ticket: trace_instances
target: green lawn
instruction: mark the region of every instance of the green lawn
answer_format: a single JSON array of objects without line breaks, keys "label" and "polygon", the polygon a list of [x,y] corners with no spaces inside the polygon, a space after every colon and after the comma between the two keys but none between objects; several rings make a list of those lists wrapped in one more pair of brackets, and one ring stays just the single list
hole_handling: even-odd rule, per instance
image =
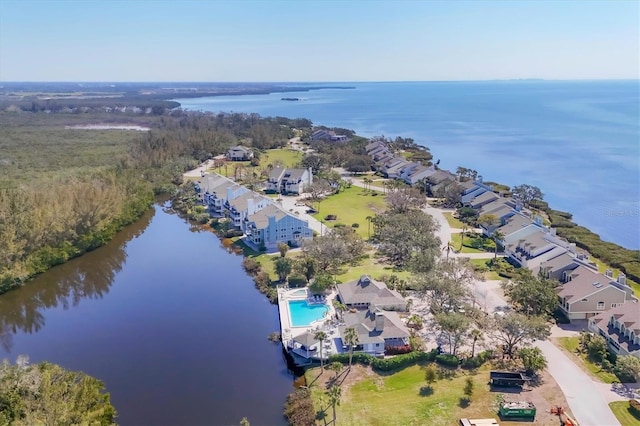
[{"label": "green lawn", "polygon": [[451,233],[451,241],[453,245],[454,249],[459,251],[462,253],[484,253],[487,251],[477,248],[471,247],[467,245],[472,239],[465,235],[464,241],[465,245],[462,245],[462,249],[460,250],[461,245],[462,241],[462,237],[461,233]]},{"label": "green lawn", "polygon": [[390,265],[379,263],[375,257],[374,253],[370,253],[370,257],[360,261],[357,265],[353,266],[349,265],[341,268],[341,273],[335,276],[337,280],[343,283],[357,279],[364,274],[369,275],[374,279],[378,279],[383,275],[395,275],[402,279],[407,280],[412,276],[408,271],[397,271]]},{"label": "green lawn", "polygon": [[594,377],[605,383],[612,383],[619,380],[615,374],[602,370],[600,366],[589,360],[585,354],[577,352],[579,345],[579,337],[575,336],[576,337],[562,337],[555,339],[563,349],[570,353],[580,367]]},{"label": "green lawn", "polygon": [[303,153],[299,151],[282,148],[283,149],[276,149],[268,150],[260,156],[260,166],[266,166],[269,164],[275,165],[277,163],[281,163],[286,167],[290,168],[298,166],[304,155]]},{"label": "green lawn", "polygon": [[[497,272],[489,270],[482,272],[484,279],[489,280],[500,280],[501,278],[498,274]],[[487,267],[487,263],[490,259],[468,259],[469,263],[474,266],[479,267]]]},{"label": "green lawn", "polygon": [[[463,387],[468,373],[459,370],[454,378],[437,380],[432,386],[433,392],[429,395],[421,396],[421,388],[426,385],[424,378],[424,366],[415,365],[392,373],[379,374],[370,372],[362,367],[355,367],[350,374],[360,375],[353,384],[343,387],[341,403],[337,408],[337,423],[344,426],[355,425],[446,425],[455,424],[460,417],[479,418],[495,418],[496,414],[491,407],[495,397],[488,389],[488,368],[473,375],[474,389],[472,401],[465,409],[460,400],[464,398]],[[322,381],[314,381],[320,371],[316,368],[307,371],[307,381],[310,385],[315,409],[320,410],[327,408]],[[342,375],[348,384],[352,379],[345,371]],[[331,410],[329,406],[327,422],[331,421]],[[331,377],[329,372],[325,372],[322,378]]]},{"label": "green lawn", "polygon": [[631,412],[628,401],[619,401],[610,403],[609,406],[621,425],[628,426],[640,426],[640,416],[636,415]]},{"label": "green lawn", "polygon": [[[326,226],[333,227],[337,223],[341,223],[347,226],[357,223],[359,227],[355,229],[359,236],[365,239],[369,238],[369,224],[366,218],[368,216],[372,217],[386,209],[386,204],[384,195],[378,192],[364,191],[363,188],[353,186],[337,194],[330,196],[315,205],[320,211],[313,215],[316,219],[323,221]],[[325,221],[324,218],[328,215],[336,215],[338,220],[332,221]],[[374,197],[373,193],[379,194]]]},{"label": "green lawn", "polygon": [[444,212],[443,214],[449,224],[450,228],[462,229],[465,224],[458,219],[454,217],[452,212]]}]

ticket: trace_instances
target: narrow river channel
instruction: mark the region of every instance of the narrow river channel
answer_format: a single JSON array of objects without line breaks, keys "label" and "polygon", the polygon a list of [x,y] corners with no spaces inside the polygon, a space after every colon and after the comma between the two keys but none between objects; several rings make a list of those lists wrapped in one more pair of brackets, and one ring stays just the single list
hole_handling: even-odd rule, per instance
[{"label": "narrow river channel", "polygon": [[292,377],[287,371],[280,345],[267,341],[268,334],[279,329],[276,305],[270,304],[255,288],[241,266],[242,257],[227,252],[213,233],[194,227],[178,216],[157,205],[136,223],[125,229],[108,245],[42,274],[22,288],[0,296],[0,358],[14,359],[21,354],[29,355],[31,362],[47,360],[73,370],[81,370],[104,381],[118,412],[117,423],[124,425],[237,425],[244,415],[254,425],[286,425],[282,415],[284,399],[292,388]]}]

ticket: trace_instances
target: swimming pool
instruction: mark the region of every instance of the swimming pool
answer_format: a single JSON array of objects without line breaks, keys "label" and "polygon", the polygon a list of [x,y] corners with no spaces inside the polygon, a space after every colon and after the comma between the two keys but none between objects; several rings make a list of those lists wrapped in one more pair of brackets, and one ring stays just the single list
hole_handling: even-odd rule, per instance
[{"label": "swimming pool", "polygon": [[305,289],[300,289],[291,293],[291,296],[300,297],[306,297],[307,295],[307,290]]},{"label": "swimming pool", "polygon": [[328,306],[324,304],[313,304],[309,305],[305,300],[294,301],[288,301],[292,325],[293,327],[309,326],[312,322],[323,318],[325,314],[328,310]]}]

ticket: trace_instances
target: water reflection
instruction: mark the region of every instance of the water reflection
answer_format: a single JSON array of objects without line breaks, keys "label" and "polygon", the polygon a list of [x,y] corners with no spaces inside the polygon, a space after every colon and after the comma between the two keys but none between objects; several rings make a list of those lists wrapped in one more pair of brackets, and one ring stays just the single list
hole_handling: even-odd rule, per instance
[{"label": "water reflection", "polygon": [[42,310],[61,306],[65,310],[78,305],[82,299],[101,299],[107,294],[116,274],[121,271],[126,261],[127,255],[125,249],[128,242],[142,234],[149,224],[155,213],[155,209],[150,209],[140,220],[119,232],[113,240],[106,245],[82,256],[50,270],[33,279],[20,289],[9,292],[0,296],[0,344],[6,353],[10,353],[13,346],[13,335],[19,332],[31,334],[39,331],[46,325]]}]

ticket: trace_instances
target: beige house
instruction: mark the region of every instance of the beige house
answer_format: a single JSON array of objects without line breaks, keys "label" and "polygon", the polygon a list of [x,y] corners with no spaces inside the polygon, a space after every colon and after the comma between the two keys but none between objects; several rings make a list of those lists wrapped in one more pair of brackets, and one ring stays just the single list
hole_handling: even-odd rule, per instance
[{"label": "beige house", "polygon": [[604,337],[607,341],[611,350],[620,355],[632,355],[640,358],[640,305],[637,301],[633,300],[611,309],[605,312],[600,313],[589,319],[589,330]]},{"label": "beige house", "polygon": [[598,273],[585,266],[581,266],[571,271],[566,271],[564,278],[565,283],[558,288],[559,306],[564,313],[570,320],[579,319],[587,319],[607,310],[620,306],[629,300],[633,299],[630,288],[624,284],[623,280],[614,281],[609,277]]},{"label": "beige house", "polygon": [[375,306],[380,309],[400,311],[407,311],[407,304],[405,300],[397,291],[389,289],[385,283],[373,280],[367,275],[362,275],[359,279],[349,282],[337,285],[339,300],[349,308],[363,309]]},{"label": "beige house", "polygon": [[[346,312],[343,316],[344,325],[339,326],[340,336],[344,336],[347,328],[352,328],[356,331],[358,338],[358,344],[354,350],[358,352],[364,352],[376,356],[383,356],[386,346],[404,346],[409,344],[410,332],[396,312],[384,311],[377,309],[370,309],[354,312]],[[348,347],[342,339],[342,351],[348,351]]]}]

